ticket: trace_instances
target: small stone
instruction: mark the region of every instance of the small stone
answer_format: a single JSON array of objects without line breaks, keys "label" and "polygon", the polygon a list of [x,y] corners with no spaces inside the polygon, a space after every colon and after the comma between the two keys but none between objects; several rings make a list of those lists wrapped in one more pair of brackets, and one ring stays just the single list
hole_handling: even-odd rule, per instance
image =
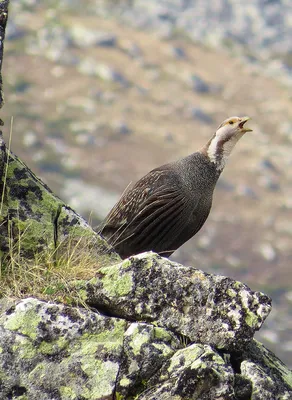
[{"label": "small stone", "polygon": [[274,344],[279,343],[279,336],[275,331],[267,329],[262,329],[260,332],[260,338],[264,340]]},{"label": "small stone", "polygon": [[115,47],[117,42],[116,35],[111,33],[95,30],[89,29],[83,26],[73,26],[71,29],[71,34],[72,44],[81,47],[90,47],[94,46],[109,47]]},{"label": "small stone", "polygon": [[228,255],[226,258],[226,261],[229,265],[230,266],[234,268],[239,268],[241,266],[241,262],[240,258],[237,257],[232,255]]},{"label": "small stone", "polygon": [[29,147],[34,147],[38,142],[37,136],[35,132],[31,131],[27,131],[23,136],[23,142],[24,146]]},{"label": "small stone", "polygon": [[96,76],[105,81],[114,82],[118,83],[124,87],[129,87],[129,81],[124,76],[124,75],[115,69],[105,64],[98,63],[93,59],[88,58],[81,61],[77,69],[82,73],[86,75],[92,76]]},{"label": "small stone", "polygon": [[198,107],[192,107],[190,111],[191,117],[196,120],[198,120],[203,123],[208,125],[213,124],[214,121],[212,117],[200,108]]},{"label": "small stone", "polygon": [[173,143],[175,141],[174,136],[171,132],[167,132],[169,133],[166,133],[165,137],[165,141],[169,143]]},{"label": "small stone", "polygon": [[142,58],[143,54],[143,53],[140,47],[135,43],[131,42],[127,42],[123,47],[123,49],[128,55],[129,56],[134,59],[138,59]]},{"label": "small stone", "polygon": [[192,74],[190,78],[190,85],[195,92],[205,94],[210,92],[210,87],[208,83],[206,82],[201,78],[198,75]]},{"label": "small stone", "polygon": [[278,172],[278,170],[272,162],[268,159],[263,159],[260,163],[259,165],[260,169],[264,170],[268,170],[274,172]]},{"label": "small stone", "polygon": [[114,129],[116,133],[123,135],[128,135],[132,133],[132,131],[126,123],[127,122],[121,121],[114,124]]},{"label": "small stone", "polygon": [[243,197],[247,197],[251,199],[257,199],[258,197],[254,190],[250,187],[245,185],[238,185],[236,191],[238,195]]},{"label": "small stone", "polygon": [[277,255],[275,249],[273,248],[271,244],[267,243],[263,243],[260,247],[259,249],[260,253],[264,259],[270,262],[276,261],[275,260]]},{"label": "small stone", "polygon": [[7,25],[6,36],[6,40],[11,40],[11,41],[20,39],[22,38],[27,34],[27,30],[22,27],[17,25],[13,20],[14,19],[10,19],[8,24]]},{"label": "small stone", "polygon": [[185,51],[182,47],[177,46],[173,46],[170,48],[171,56],[172,54],[175,58],[180,59],[186,59],[187,57]]},{"label": "small stone", "polygon": [[258,181],[259,185],[273,192],[278,192],[280,189],[280,185],[278,181],[279,180],[274,177],[271,177],[267,175],[259,177]]}]

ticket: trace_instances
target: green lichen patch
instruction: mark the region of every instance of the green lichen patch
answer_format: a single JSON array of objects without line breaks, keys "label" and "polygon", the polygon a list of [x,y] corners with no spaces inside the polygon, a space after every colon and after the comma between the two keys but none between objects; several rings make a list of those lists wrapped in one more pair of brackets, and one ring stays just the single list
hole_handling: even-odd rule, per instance
[{"label": "green lichen patch", "polygon": [[67,386],[61,386],[59,390],[60,393],[62,397],[63,398],[67,400],[74,400],[78,399],[78,396],[72,388]]},{"label": "green lichen patch", "polygon": [[118,354],[122,351],[123,337],[127,325],[126,321],[122,320],[114,320],[114,323],[102,332],[98,333],[84,334],[74,343],[74,351],[78,351],[82,356],[94,355],[93,356],[100,354],[101,352],[106,353],[110,352]]},{"label": "green lichen patch", "polygon": [[65,349],[68,345],[68,339],[67,341],[64,337],[60,337],[60,338],[54,341],[49,341],[51,342],[46,341],[42,341],[38,347],[38,352],[39,352],[46,355],[52,355],[56,354]]},{"label": "green lichen patch", "polygon": [[81,360],[81,367],[83,371],[88,377],[86,388],[84,390],[84,394],[87,398],[96,400],[105,398],[107,396],[111,396],[115,388],[115,384],[117,376],[119,369],[119,365],[117,362],[96,360],[95,357],[89,356],[91,357],[83,357]]},{"label": "green lichen patch", "polygon": [[[125,269],[128,265],[129,261],[127,259],[126,262],[108,267],[101,268],[99,271],[101,281],[103,288],[107,291],[109,295],[116,296],[124,296],[128,295],[131,291],[133,287],[133,283],[132,272],[128,271],[125,271]],[[123,268],[120,267],[125,264],[127,266]]]},{"label": "green lichen patch", "polygon": [[247,311],[246,318],[245,316],[245,321],[248,326],[252,328],[256,328],[257,327],[259,323],[259,319],[257,315],[256,315],[252,312],[251,311]]},{"label": "green lichen patch", "polygon": [[[21,303],[16,306],[14,313],[6,317],[7,318],[3,325],[7,329],[18,332],[23,335],[27,336],[33,340],[37,338],[37,328],[41,320],[41,316],[37,312],[36,307],[29,307],[29,300],[25,303]],[[28,305],[28,307],[25,306]]]},{"label": "green lichen patch", "polygon": [[37,356],[38,352],[36,347],[32,342],[30,339],[23,337],[18,335],[16,338],[16,342],[15,343],[12,347],[13,352],[21,359],[32,359]]}]

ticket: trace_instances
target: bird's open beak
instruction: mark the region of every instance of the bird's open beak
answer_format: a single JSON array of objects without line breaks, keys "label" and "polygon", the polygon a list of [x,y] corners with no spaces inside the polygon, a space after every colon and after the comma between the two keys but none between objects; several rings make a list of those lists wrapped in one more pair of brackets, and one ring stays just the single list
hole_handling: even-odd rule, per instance
[{"label": "bird's open beak", "polygon": [[239,124],[239,129],[240,127],[241,131],[246,132],[250,132],[253,130],[249,128],[244,126],[247,121],[250,120],[250,117],[246,117],[248,116],[241,118],[241,122]]}]

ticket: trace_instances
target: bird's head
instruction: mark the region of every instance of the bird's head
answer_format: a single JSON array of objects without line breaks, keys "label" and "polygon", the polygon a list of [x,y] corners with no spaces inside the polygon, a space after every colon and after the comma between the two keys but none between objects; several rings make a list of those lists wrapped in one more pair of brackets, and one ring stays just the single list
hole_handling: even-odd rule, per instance
[{"label": "bird's head", "polygon": [[244,117],[231,117],[223,121],[219,126],[216,131],[215,135],[222,140],[227,141],[231,139],[235,136],[239,136],[241,137],[244,133],[252,131],[253,130],[249,128],[245,126],[245,125],[250,118],[246,116]]},{"label": "bird's head", "polygon": [[225,120],[220,124],[215,133],[208,143],[205,151],[207,155],[211,162],[213,162],[218,170],[222,170],[224,167],[228,157],[237,142],[246,132],[253,131],[245,125],[250,118],[246,116],[247,117],[231,117]]}]

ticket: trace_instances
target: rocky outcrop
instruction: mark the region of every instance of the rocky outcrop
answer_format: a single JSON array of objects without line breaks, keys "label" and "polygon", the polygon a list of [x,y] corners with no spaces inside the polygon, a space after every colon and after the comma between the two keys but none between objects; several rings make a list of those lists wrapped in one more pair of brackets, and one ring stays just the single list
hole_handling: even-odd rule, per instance
[{"label": "rocky outcrop", "polygon": [[0,255],[3,261],[18,252],[18,258],[33,259],[38,254],[50,251],[57,258],[58,254],[62,254],[68,243],[72,244],[77,243],[80,251],[87,251],[93,248],[97,257],[111,257],[115,260],[120,259],[109,247],[105,241],[99,236],[94,231],[85,220],[61,200],[16,156],[7,148],[0,132],[0,191],[1,195],[0,204],[1,211],[0,238]]},{"label": "rocky outcrop", "polygon": [[270,299],[261,293],[251,291],[246,285],[223,276],[211,275],[191,267],[187,267],[170,261],[151,252],[132,257],[120,264],[99,269],[97,277],[89,281],[86,286],[87,294],[86,302],[110,315],[118,316],[130,320],[140,320],[157,324],[169,329],[173,332],[186,337],[187,341],[204,343],[220,349],[231,350],[240,350],[250,341],[255,331],[259,329],[271,309]]},{"label": "rocky outcrop", "polygon": [[0,355],[1,375],[0,398],[5,399],[89,399],[93,400],[110,399],[206,399],[242,400],[247,399],[292,399],[292,373],[271,353],[260,344],[252,339],[253,333],[260,327],[270,310],[270,300],[263,294],[251,291],[247,286],[224,277],[210,275],[190,267],[184,267],[151,253],[145,253],[99,271],[96,278],[88,282],[74,282],[87,300],[96,308],[90,310],[42,301],[32,298],[17,300],[2,299],[0,303]]}]

